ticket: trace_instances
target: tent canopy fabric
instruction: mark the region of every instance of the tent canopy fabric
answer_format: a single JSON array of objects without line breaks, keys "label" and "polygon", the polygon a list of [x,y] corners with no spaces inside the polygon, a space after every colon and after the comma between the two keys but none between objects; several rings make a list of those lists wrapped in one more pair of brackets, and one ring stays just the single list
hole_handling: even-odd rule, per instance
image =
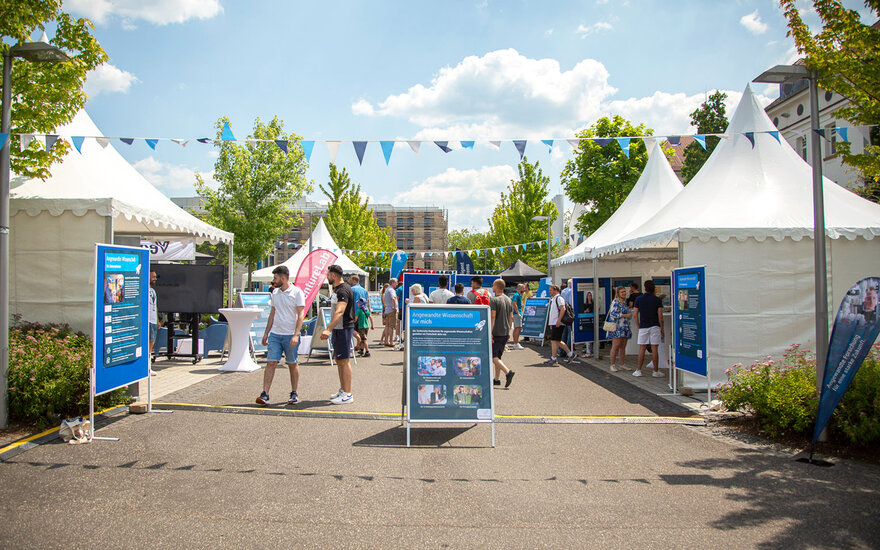
[{"label": "tent canopy fabric", "polygon": [[[279,265],[283,265],[288,268],[291,278],[295,278],[303,262],[308,255],[311,249],[326,249],[337,255],[336,264],[341,266],[345,274],[357,274],[365,277],[367,273],[342,253],[327,229],[322,217],[312,232],[311,236],[295,254]],[[251,275],[254,282],[267,282],[273,279],[272,270],[279,266],[275,265],[253,271]]]},{"label": "tent canopy fabric", "polygon": [[[203,222],[174,203],[151,184],[110,145],[103,147],[94,140],[86,140],[82,145],[82,154],[72,148],[61,162],[52,166],[49,178],[44,181],[38,178],[13,177],[11,181],[10,206],[12,217],[21,210],[33,217],[45,212],[56,217],[67,211],[81,217],[91,210],[104,217],[113,217],[113,232],[147,236],[154,235],[188,237],[199,242],[228,243],[233,242],[233,235]],[[82,109],[69,124],[56,129],[57,134],[68,140],[73,136],[103,136],[86,112]]]},{"label": "tent canopy fabric", "polygon": [[668,204],[684,188],[672,169],[658,141],[654,141],[649,151],[649,159],[637,182],[619,208],[593,233],[576,247],[564,255],[551,261],[551,268],[588,259],[592,250],[615,242],[638,227]]},{"label": "tent canopy fabric", "polygon": [[[643,224],[615,241],[594,249],[591,255],[595,257],[640,248],[668,246],[676,241],[685,242],[697,239],[704,243],[714,238],[724,243],[733,238],[741,242],[751,239],[761,242],[769,238],[779,241],[788,238],[796,241],[813,236],[812,169],[785,140],[778,140],[768,132],[777,130],[748,86],[729,124],[727,139],[722,139],[700,171],[678,195]],[[824,192],[826,235],[833,239],[844,237],[851,240],[861,237],[867,239],[880,235],[880,206],[860,197],[825,177]],[[745,132],[753,132],[754,144],[745,136]]]},{"label": "tent canopy fabric", "polygon": [[539,280],[547,275],[533,268],[521,260],[516,260],[511,266],[498,275],[508,283],[518,283]]}]

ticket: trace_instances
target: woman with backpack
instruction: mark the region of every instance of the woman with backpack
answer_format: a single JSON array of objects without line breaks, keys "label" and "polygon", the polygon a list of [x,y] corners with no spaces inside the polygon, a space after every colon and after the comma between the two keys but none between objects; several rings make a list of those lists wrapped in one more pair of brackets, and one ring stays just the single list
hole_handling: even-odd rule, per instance
[{"label": "woman with backpack", "polygon": [[551,358],[543,363],[546,365],[553,366],[560,366],[557,360],[557,353],[560,346],[566,354],[565,361],[570,362],[576,358],[576,354],[570,350],[566,343],[562,341],[565,327],[563,320],[566,310],[566,304],[564,299],[560,293],[560,287],[554,284],[549,287],[550,294],[549,317],[549,337],[551,344]]},{"label": "woman with backpack", "polygon": [[[606,320],[606,329],[612,327],[607,327],[608,323],[612,323],[616,325],[616,330],[607,332],[608,336],[612,339],[612,346],[610,354],[610,371],[617,372],[622,369],[633,370],[625,366],[625,350],[628,340],[632,335],[628,320],[632,318],[632,312],[627,303],[627,289],[624,287],[618,287],[615,292],[616,294],[608,313]],[[619,354],[619,364],[615,363]]]}]

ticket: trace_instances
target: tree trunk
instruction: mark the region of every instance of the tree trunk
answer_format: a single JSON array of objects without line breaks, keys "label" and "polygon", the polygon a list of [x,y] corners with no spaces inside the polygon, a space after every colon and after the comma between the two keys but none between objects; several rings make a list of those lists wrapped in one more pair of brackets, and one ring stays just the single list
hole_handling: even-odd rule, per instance
[{"label": "tree trunk", "polygon": [[253,265],[250,261],[248,262],[247,263],[247,289],[249,290],[251,289],[252,281],[252,277]]}]

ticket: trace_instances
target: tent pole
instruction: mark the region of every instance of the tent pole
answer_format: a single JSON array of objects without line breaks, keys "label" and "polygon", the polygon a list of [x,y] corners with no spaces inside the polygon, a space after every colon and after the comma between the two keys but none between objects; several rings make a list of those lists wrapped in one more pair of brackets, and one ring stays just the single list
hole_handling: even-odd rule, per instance
[{"label": "tent pole", "polygon": [[594,321],[593,356],[595,360],[600,360],[599,333],[599,313],[597,305],[598,303],[599,290],[598,271],[598,258],[593,258],[592,266],[593,268],[593,297]]}]

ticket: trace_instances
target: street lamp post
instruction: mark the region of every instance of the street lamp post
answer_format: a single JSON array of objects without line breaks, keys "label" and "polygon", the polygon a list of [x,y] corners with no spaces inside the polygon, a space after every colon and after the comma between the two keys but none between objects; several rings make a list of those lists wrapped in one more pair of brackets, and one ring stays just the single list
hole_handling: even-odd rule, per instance
[{"label": "street lamp post", "polygon": [[753,82],[783,84],[805,79],[809,81],[810,107],[810,137],[813,192],[814,244],[815,321],[817,389],[821,391],[824,377],[824,370],[829,341],[828,324],[827,271],[824,204],[821,146],[816,130],[821,128],[819,118],[817,72],[801,65],[778,65],[766,71],[753,80]]},{"label": "street lamp post", "polygon": [[[6,428],[8,424],[8,377],[9,355],[9,242],[10,220],[9,211],[10,175],[10,157],[11,135],[0,150],[0,428]],[[11,79],[13,58],[18,57],[30,62],[53,61],[65,61],[70,58],[61,50],[49,44],[44,34],[38,42],[20,44],[7,48],[3,55],[2,114],[0,118],[0,132],[9,135],[11,127]]]}]

